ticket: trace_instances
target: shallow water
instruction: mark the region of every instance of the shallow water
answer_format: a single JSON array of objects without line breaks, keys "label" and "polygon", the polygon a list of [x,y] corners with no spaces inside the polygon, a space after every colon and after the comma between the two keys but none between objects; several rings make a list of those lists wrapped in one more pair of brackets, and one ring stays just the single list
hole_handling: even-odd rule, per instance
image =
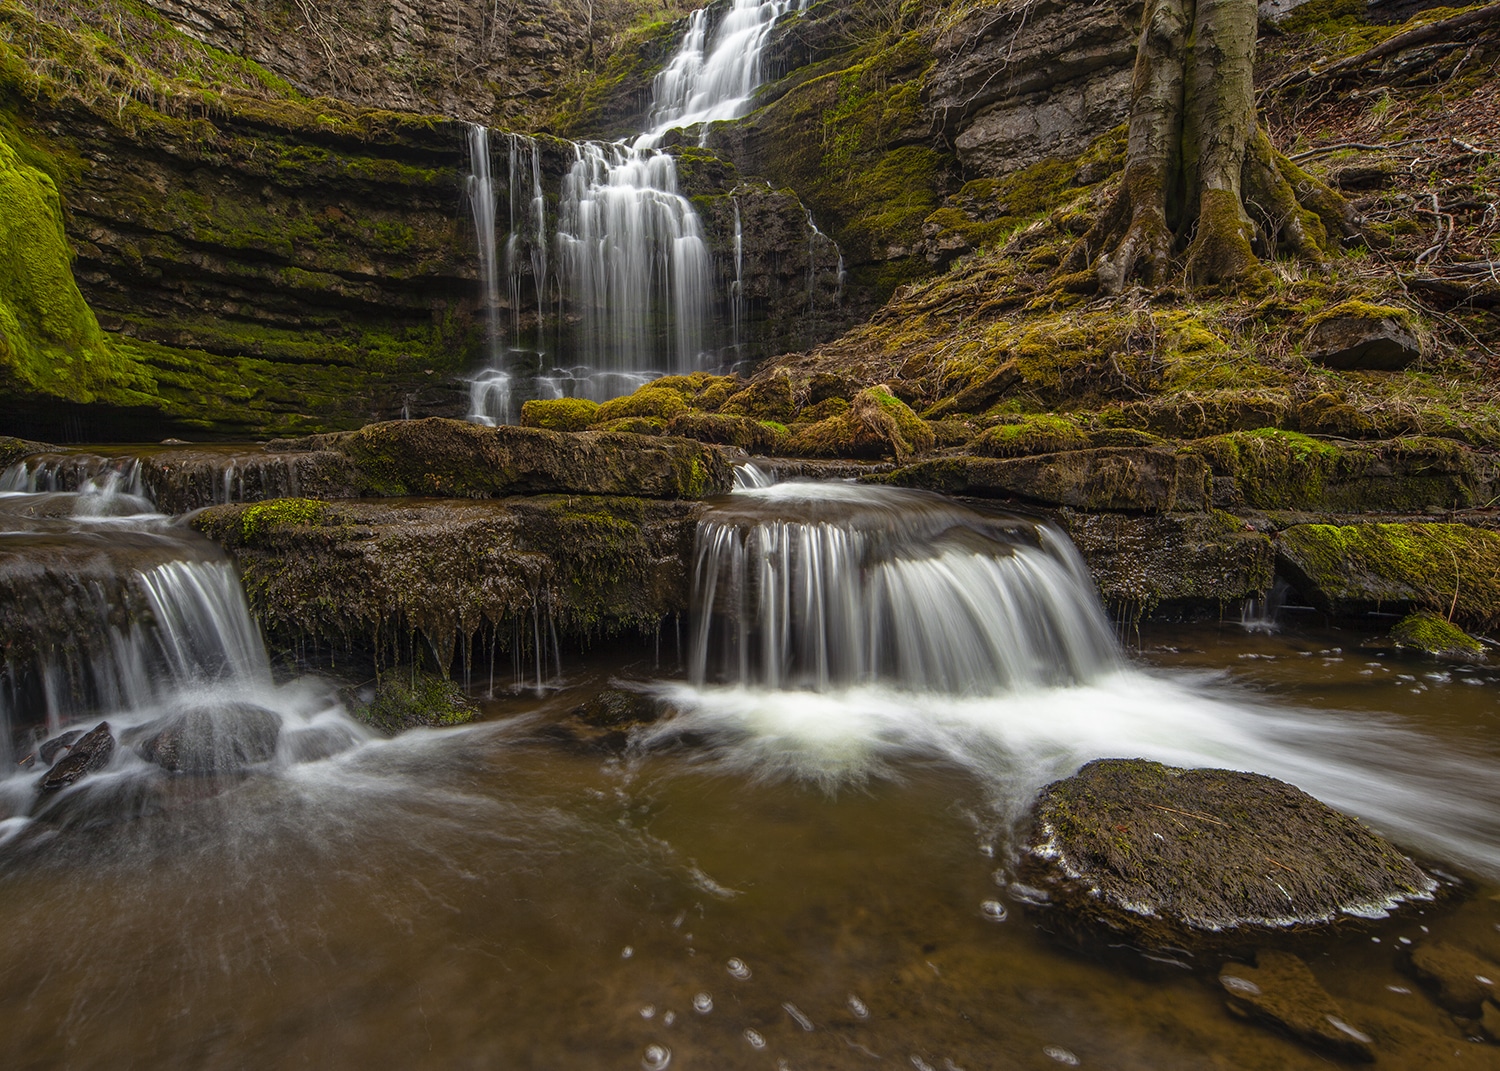
[{"label": "shallow water", "polygon": [[[1458,1030],[1396,966],[1402,939],[1431,933],[1500,957],[1494,792],[1500,675],[1350,654],[1358,635],[1268,636],[1226,628],[1146,635],[1136,669],[1087,689],[1057,689],[1011,700],[1003,710],[882,693],[756,695],[749,691],[666,686],[684,708],[621,756],[562,746],[545,730],[614,675],[649,682],[652,666],[600,659],[544,699],[522,694],[485,704],[490,720],[465,730],[422,732],[237,782],[207,786],[184,778],[153,813],[133,821],[74,828],[0,849],[0,926],[8,937],[0,1000],[8,1066],[403,1067],[952,1067],[1270,1068],[1323,1066],[1323,1059],[1226,1013],[1212,976],[1126,954],[1104,961],[1062,949],[1004,885],[1011,814],[1035,783],[1095,755],[1152,753],[1184,759],[1245,748],[1242,765],[1287,764],[1353,793],[1336,772],[1372,761],[1395,735],[1400,752],[1370,774],[1366,801],[1398,813],[1380,826],[1477,879],[1463,899],[1376,924],[1358,922],[1306,951],[1313,969],[1359,1025],[1396,1011],[1464,1046],[1465,1066],[1493,1066],[1496,1048],[1465,1045]],[[1457,770],[1463,775],[1422,813],[1406,806]]]}]

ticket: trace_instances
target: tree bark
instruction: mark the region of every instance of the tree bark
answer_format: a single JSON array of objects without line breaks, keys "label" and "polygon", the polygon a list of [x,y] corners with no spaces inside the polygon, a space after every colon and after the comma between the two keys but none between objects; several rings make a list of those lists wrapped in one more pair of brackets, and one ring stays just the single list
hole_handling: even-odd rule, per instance
[{"label": "tree bark", "polygon": [[1077,244],[1061,270],[1071,273],[1093,267],[1104,290],[1117,293],[1135,280],[1158,286],[1167,280],[1179,255],[1189,285],[1198,286],[1256,281],[1266,274],[1257,252],[1268,256],[1283,251],[1320,263],[1331,249],[1330,234],[1343,239],[1358,234],[1353,212],[1339,195],[1277,153],[1255,118],[1253,68],[1257,16],[1256,0],[1147,0],[1133,79],[1126,168],[1118,194],[1088,234]]}]

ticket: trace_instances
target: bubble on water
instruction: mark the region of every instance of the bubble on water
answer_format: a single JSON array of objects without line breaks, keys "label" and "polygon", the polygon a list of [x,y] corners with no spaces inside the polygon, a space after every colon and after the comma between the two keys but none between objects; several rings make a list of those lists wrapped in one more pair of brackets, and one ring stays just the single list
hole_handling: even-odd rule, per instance
[{"label": "bubble on water", "polygon": [[752,1028],[747,1028],[744,1032],[744,1037],[751,1047],[758,1050],[764,1048],[766,1044],[764,1037],[757,1031]]},{"label": "bubble on water", "polygon": [[1408,987],[1393,985],[1387,985],[1386,988],[1390,992],[1403,995],[1408,995],[1412,992]]},{"label": "bubble on water", "polygon": [[782,1005],[783,1010],[805,1031],[810,1032],[814,1030],[814,1026],[810,1019],[795,1005],[789,1002],[784,1002]]},{"label": "bubble on water", "polygon": [[1256,996],[1261,994],[1261,989],[1257,984],[1249,980],[1230,975],[1222,975],[1220,979],[1222,985],[1231,992],[1239,995],[1250,996]]},{"label": "bubble on water", "polygon": [[714,1004],[712,996],[707,992],[699,992],[693,998],[692,1002],[694,1010],[700,1014],[707,1014],[713,1010]]},{"label": "bubble on water", "polygon": [[936,1070],[920,1056],[916,1054],[912,1054],[909,1058],[910,1063],[918,1071],[934,1071]]},{"label": "bubble on water", "polygon": [[645,1048],[641,1063],[642,1068],[646,1071],[663,1071],[671,1064],[671,1050],[665,1046],[657,1044],[651,1044]]},{"label": "bubble on water", "polygon": [[1054,1060],[1067,1066],[1079,1066],[1080,1062],[1079,1058],[1070,1051],[1059,1046],[1046,1046],[1043,1050],[1044,1054]]},{"label": "bubble on water", "polygon": [[622,959],[628,959],[632,958],[634,954],[634,950],[632,946],[627,945],[622,949],[621,956]]},{"label": "bubble on water", "polygon": [[1008,911],[1004,904],[996,900],[986,900],[981,903],[981,910],[984,916],[991,921],[1002,922],[1008,918]]},{"label": "bubble on water", "polygon": [[676,1012],[670,1011],[665,1012],[662,1018],[663,1025],[670,1026],[676,1022]]},{"label": "bubble on water", "polygon": [[992,874],[992,881],[998,887],[1006,887],[1009,883],[1009,877],[1007,873],[1004,869],[996,869]]},{"label": "bubble on water", "polygon": [[869,1010],[865,1003],[856,995],[850,994],[847,999],[847,1004],[851,1012],[859,1019],[867,1019],[869,1016]]},{"label": "bubble on water", "polygon": [[648,1004],[640,1008],[639,1013],[642,1018],[648,1020],[654,1018],[656,1014],[656,1006]]},{"label": "bubble on water", "polygon": [[752,974],[751,970],[745,962],[738,958],[730,958],[727,963],[727,969],[729,974],[733,977],[740,980],[745,980],[750,978]]}]

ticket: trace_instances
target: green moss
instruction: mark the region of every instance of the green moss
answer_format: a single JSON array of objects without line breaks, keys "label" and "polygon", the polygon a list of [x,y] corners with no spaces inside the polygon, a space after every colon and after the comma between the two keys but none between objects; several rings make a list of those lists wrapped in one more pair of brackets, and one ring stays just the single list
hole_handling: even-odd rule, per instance
[{"label": "green moss", "polygon": [[657,416],[630,416],[609,420],[598,421],[592,426],[596,430],[631,434],[660,435],[666,431],[667,421]]},{"label": "green moss", "polygon": [[300,498],[282,498],[254,504],[246,508],[240,518],[240,538],[242,542],[251,542],[274,528],[323,524],[332,509],[326,501]]},{"label": "green moss", "polygon": [[689,407],[679,391],[652,382],[638,389],[632,394],[613,399],[600,405],[595,416],[595,425],[603,425],[628,417],[655,418],[663,423]]},{"label": "green moss", "polygon": [[1404,307],[1378,304],[1359,299],[1350,299],[1320,308],[1316,314],[1308,318],[1306,325],[1310,328],[1328,320],[1345,318],[1376,321],[1386,319],[1394,320],[1404,326],[1411,327],[1415,322],[1414,313]]},{"label": "green moss", "polygon": [[979,455],[997,457],[1016,457],[1086,448],[1091,445],[1089,437],[1075,422],[1067,417],[1054,414],[1042,414],[1011,423],[999,424],[980,434],[971,444],[970,451]]},{"label": "green moss", "polygon": [[1431,613],[1418,613],[1407,616],[1391,629],[1391,636],[1398,646],[1412,648],[1429,654],[1469,656],[1479,655],[1484,652],[1484,645],[1444,618]]},{"label": "green moss", "polygon": [[478,713],[478,709],[457,683],[445,677],[425,672],[404,672],[398,669],[384,674],[378,683],[373,701],[365,707],[355,706],[353,712],[360,720],[386,734],[394,734],[418,727],[449,727],[469,723]]},{"label": "green moss", "polygon": [[588,399],[572,398],[530,400],[523,404],[521,414],[521,426],[544,428],[557,431],[583,431],[595,422],[598,416],[599,404]]},{"label": "green moss", "polygon": [[755,420],[768,421],[784,424],[793,420],[796,414],[796,407],[793,389],[789,377],[783,374],[754,382],[731,396],[720,407],[720,412],[748,417]]}]

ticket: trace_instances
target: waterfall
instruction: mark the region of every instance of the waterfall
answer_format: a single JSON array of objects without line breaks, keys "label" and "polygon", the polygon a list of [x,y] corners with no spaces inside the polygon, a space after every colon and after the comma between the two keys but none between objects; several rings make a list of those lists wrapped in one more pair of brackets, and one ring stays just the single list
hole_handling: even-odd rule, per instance
[{"label": "waterfall", "polygon": [[732,199],[734,215],[734,258],[735,272],[731,295],[733,332],[733,345],[737,356],[741,343],[741,330],[743,318],[743,230],[739,203],[737,199]]},{"label": "waterfall", "polygon": [[486,312],[487,347],[492,366],[497,367],[501,349],[499,314],[498,264],[495,237],[496,200],[491,169],[489,131],[483,125],[469,124],[467,128],[471,163],[471,172],[466,186],[474,222],[479,260],[482,292],[481,297]]},{"label": "waterfall", "polygon": [[535,138],[512,134],[509,138],[509,233],[506,246],[506,259],[509,278],[513,320],[513,338],[520,335],[521,288],[523,275],[521,253],[525,250],[534,281],[538,319],[538,349],[546,305],[548,256],[545,194],[542,185],[540,152]]},{"label": "waterfall", "polygon": [[[698,9],[689,16],[689,29],[677,53],[653,81],[653,104],[649,115],[650,138],[658,138],[669,129],[738,118],[763,79],[762,55],[776,21],[793,8],[792,0],[735,0],[710,36],[708,24],[709,8]],[[806,0],[801,0],[797,10],[806,10]]]},{"label": "waterfall", "polygon": [[882,680],[904,689],[966,695],[1089,681],[1117,664],[1112,633],[1083,564],[1064,535],[1052,526],[989,516],[925,492],[799,481],[757,487],[747,477],[729,501],[700,519],[696,537],[690,676],[697,686],[714,679],[775,689],[810,688],[818,691]]},{"label": "waterfall", "polygon": [[575,162],[564,182],[558,225],[559,263],[579,322],[576,350],[583,363],[602,373],[659,374],[691,371],[706,341],[711,285],[711,262],[700,219],[689,201],[678,192],[675,162],[668,154],[646,147],[586,142],[575,146]]}]

